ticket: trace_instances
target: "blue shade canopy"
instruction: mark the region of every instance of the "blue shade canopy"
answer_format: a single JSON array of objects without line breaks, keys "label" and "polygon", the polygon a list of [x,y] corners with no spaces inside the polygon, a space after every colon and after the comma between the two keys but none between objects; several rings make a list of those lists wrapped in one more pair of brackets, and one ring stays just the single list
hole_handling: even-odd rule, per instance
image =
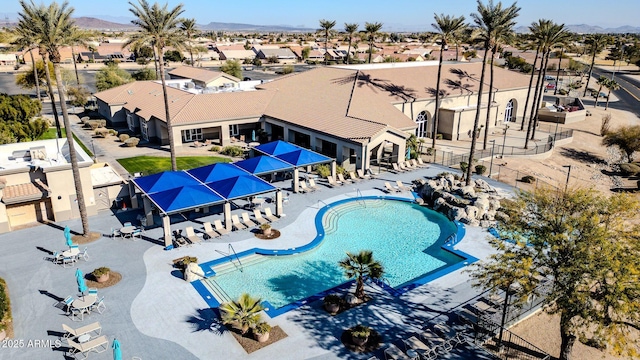
[{"label": "blue shade canopy", "polygon": [[231,179],[227,179],[208,183],[206,184],[226,199],[232,199],[243,198],[258,194],[276,190],[276,188],[261,179],[248,175],[238,176]]},{"label": "blue shade canopy", "polygon": [[116,339],[114,339],[112,344],[113,354],[113,359],[116,360],[122,360],[122,355],[119,341]]},{"label": "blue shade canopy", "polygon": [[76,278],[78,286],[78,291],[81,293],[83,293],[87,291],[87,288],[86,283],[84,279],[84,276],[81,270],[78,268],[76,271]]},{"label": "blue shade canopy", "polygon": [[163,212],[168,213],[176,212],[196,207],[214,204],[224,202],[224,199],[210,189],[203,185],[191,185],[187,186],[183,186],[159,192],[153,193],[148,195],[154,203],[161,208]]},{"label": "blue shade canopy", "polygon": [[332,161],[332,159],[323,155],[317,153],[309,150],[300,148],[300,149],[290,152],[283,154],[275,155],[278,159],[282,160],[297,167],[300,167],[323,163]]},{"label": "blue shade canopy", "polygon": [[217,163],[189,170],[187,172],[198,180],[205,183],[227,179],[237,176],[247,175],[247,172],[232,164],[224,163]]},{"label": "blue shade canopy", "polygon": [[262,174],[271,173],[284,170],[291,170],[293,167],[289,164],[273,157],[267,156],[259,156],[233,163],[237,166],[253,174],[258,175]]},{"label": "blue shade canopy", "polygon": [[272,142],[260,145],[254,148],[266,154],[271,155],[277,155],[286,153],[301,149],[301,148],[295,145],[286,142],[281,140],[277,140]]},{"label": "blue shade canopy", "polygon": [[142,190],[148,194],[167,190],[182,186],[199,185],[198,181],[184,171],[168,171],[138,178],[133,180],[136,185]]}]

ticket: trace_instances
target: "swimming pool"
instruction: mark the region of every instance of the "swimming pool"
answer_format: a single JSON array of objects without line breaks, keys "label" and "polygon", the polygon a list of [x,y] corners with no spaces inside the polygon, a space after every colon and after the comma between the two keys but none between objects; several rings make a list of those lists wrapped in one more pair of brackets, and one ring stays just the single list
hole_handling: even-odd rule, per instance
[{"label": "swimming pool", "polygon": [[376,199],[342,201],[322,209],[317,215],[323,217],[318,232],[323,241],[314,249],[298,255],[270,257],[261,262],[244,267],[242,271],[234,271],[218,275],[213,278],[233,300],[245,292],[268,301],[273,307],[278,308],[342,284],[348,281],[338,263],[348,251],[372,250],[375,258],[383,264],[385,271],[385,281],[393,287],[398,288],[417,278],[464,260],[465,259],[441,248],[446,238],[456,231],[456,226],[444,216],[434,211],[406,201]]}]

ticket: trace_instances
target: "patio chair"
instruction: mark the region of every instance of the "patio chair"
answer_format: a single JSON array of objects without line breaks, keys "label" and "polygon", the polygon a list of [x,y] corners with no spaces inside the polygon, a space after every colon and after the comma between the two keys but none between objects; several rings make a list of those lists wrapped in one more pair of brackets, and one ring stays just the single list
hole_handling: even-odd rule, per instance
[{"label": "patio chair", "polygon": [[331,175],[328,175],[327,178],[329,185],[333,187],[341,186],[344,183],[336,181]]},{"label": "patio chair", "polygon": [[111,237],[114,238],[118,237],[122,237],[122,235],[119,229],[113,228],[111,228]]},{"label": "patio chair", "polygon": [[418,158],[417,161],[418,165],[419,165],[424,168],[428,168],[430,165],[426,163],[425,164],[421,158]]},{"label": "patio chair", "polygon": [[249,228],[256,227],[258,224],[250,219],[249,216],[250,215],[246,212],[242,212],[241,215],[242,222]]},{"label": "patio chair", "polygon": [[367,180],[371,179],[371,175],[365,173],[363,169],[357,169],[356,174],[362,179]]},{"label": "patio chair", "polygon": [[264,209],[265,214],[265,218],[270,221],[273,222],[274,222],[280,219],[272,213],[271,208],[268,207]]},{"label": "patio chair", "polygon": [[89,334],[93,332],[97,335],[101,335],[101,326],[99,322],[97,322],[75,329],[65,324],[62,324],[62,328],[65,333],[62,338],[74,338],[85,334]]},{"label": "patio chair", "polygon": [[202,146],[202,145],[203,144],[198,141],[194,141],[192,146],[196,148],[198,148]]},{"label": "patio chair", "polygon": [[393,186],[388,182],[386,182],[384,183],[386,191],[389,193],[395,192],[399,192],[402,191],[398,188]]},{"label": "patio chair", "polygon": [[214,225],[215,229],[221,236],[229,233],[229,230],[228,230],[222,225],[221,220],[218,219],[214,221]]},{"label": "patio chair", "polygon": [[367,169],[367,173],[370,177],[374,179],[378,178],[379,174],[380,173],[374,173],[371,169]]},{"label": "patio chair", "polygon": [[426,167],[424,166],[419,164],[416,159],[414,159],[410,160],[410,161],[413,167],[417,169],[424,168]]},{"label": "patio chair", "polygon": [[144,227],[140,226],[139,225],[131,234],[131,239],[135,241],[137,239],[141,239],[141,237],[145,232]]},{"label": "patio chair", "polygon": [[62,264],[64,268],[71,267],[73,267],[76,262],[77,262],[77,258],[75,256],[73,257],[63,257],[62,260]]},{"label": "patio chair", "polygon": [[84,343],[78,343],[71,339],[66,339],[69,347],[69,355],[81,354],[83,355],[83,359],[87,359],[90,352],[94,352],[99,353],[106,351],[109,347],[109,342],[106,336],[103,335],[94,339]]},{"label": "patio chair", "polygon": [[192,226],[189,226],[185,228],[186,237],[192,244],[199,243],[201,242],[201,239],[196,235],[194,230]]},{"label": "patio chair", "polygon": [[351,180],[345,179],[342,173],[338,173],[337,176],[339,181],[343,183],[344,184],[346,184],[351,183]]},{"label": "patio chair", "polygon": [[263,217],[262,218],[262,214],[259,209],[254,209],[253,211],[256,221],[261,225],[270,222]]},{"label": "patio chair", "polygon": [[392,164],[393,170],[394,172],[399,173],[400,173],[407,171],[401,168],[400,167],[398,163],[394,163]]},{"label": "patio chair", "polygon": [[356,182],[358,182],[362,180],[361,178],[360,180],[360,178],[356,176],[355,172],[351,171],[350,173],[349,171],[350,180]]},{"label": "patio chair", "polygon": [[216,238],[220,236],[220,233],[216,232],[212,227],[211,223],[209,222],[204,222],[203,224],[204,232],[210,240],[211,239]]},{"label": "patio chair", "polygon": [[309,181],[309,188],[313,191],[317,190],[319,189],[315,182],[316,181],[312,178],[310,178]]},{"label": "patio chair", "polygon": [[232,215],[232,217],[231,218],[233,227],[237,230],[243,230],[248,229],[246,228],[248,227],[241,223],[237,215]]},{"label": "patio chair", "polygon": [[104,303],[104,296],[103,296],[93,304],[90,309],[92,311],[96,311],[101,314],[106,310],[106,306]]},{"label": "patio chair", "polygon": [[58,306],[62,306],[63,310],[65,310],[67,314],[68,315],[71,311],[72,304],[74,300],[74,299],[71,295],[69,296],[68,296],[63,300],[56,304],[56,308]]},{"label": "patio chair", "polygon": [[312,191],[307,185],[305,180],[302,180],[299,184],[301,192],[308,193]]},{"label": "patio chair", "polygon": [[46,259],[50,259],[53,263],[57,264],[61,264],[63,259],[63,257],[62,253],[56,251],[56,252],[53,253],[51,258],[44,258]]},{"label": "patio chair", "polygon": [[434,330],[439,333],[446,338],[446,340],[450,343],[453,348],[460,344],[468,342],[466,338],[461,332],[458,332],[447,325],[443,323],[434,326]]},{"label": "patio chair", "polygon": [[438,357],[437,349],[430,347],[422,342],[416,336],[411,336],[410,338],[402,340],[405,346],[405,352],[409,349],[413,349],[420,355],[421,359],[430,360],[434,360]]},{"label": "patio chair", "polygon": [[71,317],[72,321],[83,321],[83,319],[84,313],[88,310],[86,309],[79,309],[72,306],[70,308],[70,312],[66,315]]},{"label": "patio chair", "polygon": [[398,180],[396,181],[397,187],[400,191],[406,191],[410,192],[411,190],[410,188],[405,186],[400,180]]},{"label": "patio chair", "polygon": [[393,359],[406,360],[410,360],[412,359],[403,352],[395,345],[394,344],[390,344],[384,351],[385,357],[385,359]]},{"label": "patio chair", "polygon": [[124,222],[123,225],[123,227],[132,226],[132,223],[130,222]]},{"label": "patio chair", "polygon": [[412,168],[407,166],[405,162],[398,162],[398,164],[399,168],[403,170],[404,171],[409,171],[413,170]]},{"label": "patio chair", "polygon": [[76,257],[79,259],[81,258],[85,261],[87,261],[89,260],[88,249],[86,246],[83,251],[79,253]]},{"label": "patio chair", "polygon": [[430,330],[426,328],[419,336],[422,341],[432,347],[432,348],[439,349],[444,353],[447,353],[452,350],[453,347],[452,344]]},{"label": "patio chair", "polygon": [[98,289],[96,288],[89,288],[88,291],[88,295],[91,296],[91,295],[93,296],[97,296],[98,293]]}]

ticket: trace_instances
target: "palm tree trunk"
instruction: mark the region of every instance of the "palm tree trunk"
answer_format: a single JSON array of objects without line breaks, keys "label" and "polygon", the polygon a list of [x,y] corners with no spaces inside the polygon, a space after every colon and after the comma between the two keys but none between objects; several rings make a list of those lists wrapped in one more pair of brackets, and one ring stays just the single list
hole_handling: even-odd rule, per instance
[{"label": "palm tree trunk", "polygon": [[364,285],[362,276],[359,276],[356,280],[356,287],[355,294],[356,298],[361,299],[365,298],[364,297]]},{"label": "palm tree trunk", "polygon": [[368,63],[370,64],[371,63],[372,55],[373,44],[373,40],[370,40],[369,49]]},{"label": "palm tree trunk", "polygon": [[606,102],[605,106],[605,110],[608,110],[608,106],[609,100],[611,93],[611,88],[608,89],[608,90]]},{"label": "palm tree trunk", "polygon": [[29,52],[31,58],[33,71],[34,75],[35,85],[37,94],[37,98],[40,103],[42,103],[42,101],[40,91],[39,79],[35,61],[32,50],[34,49],[30,49]]},{"label": "palm tree trunk", "polygon": [[80,84],[78,71],[77,67],[76,58],[74,47],[73,45],[71,48],[72,52],[72,56],[75,73],[77,83],[78,87]]},{"label": "palm tree trunk", "polygon": [[495,55],[497,51],[497,44],[495,44],[492,50],[492,53],[490,61],[490,75],[489,92],[487,110],[485,124],[485,130],[483,142],[483,150],[486,150],[487,146],[489,129],[490,116],[492,101],[493,94],[494,72],[494,61]]},{"label": "palm tree trunk", "polygon": [[481,104],[486,66],[488,50],[488,43],[485,43],[485,51],[483,57],[483,63],[481,72],[481,76],[479,84],[478,93],[476,112],[472,134],[472,138],[469,157],[467,170],[466,175],[465,183],[467,186],[470,185],[471,179],[471,173],[472,165],[474,158],[474,154],[476,147],[476,134],[478,130],[479,121],[480,117]]},{"label": "palm tree trunk", "polygon": [[[558,90],[558,86],[560,75],[561,67],[561,63],[563,55],[564,47],[561,48],[561,53],[559,57],[558,67],[557,72],[556,81],[556,85],[554,91],[554,95],[556,95]],[[615,66],[614,64],[614,68],[615,70]],[[614,63],[615,65],[615,62]]]},{"label": "palm tree trunk", "polygon": [[[163,95],[164,99],[165,115],[166,120],[169,143],[170,149],[171,165],[172,171],[177,171],[177,165],[175,147],[174,138],[170,115],[167,88],[164,73],[164,65],[163,61],[159,61],[159,70],[162,75],[160,78],[162,85]],[[163,48],[158,48],[157,52],[160,56],[162,58],[164,54]]]},{"label": "palm tree trunk", "polygon": [[583,95],[584,98],[586,95],[590,79],[592,75],[593,66],[594,66],[597,49],[597,44],[594,43],[593,45],[594,47],[592,56],[592,60],[590,66],[588,76],[586,83],[585,88]]},{"label": "palm tree trunk", "polygon": [[155,46],[152,46],[154,55],[154,61],[156,76],[156,80],[159,80],[160,78],[159,70],[158,65],[159,61],[158,60],[158,55]]},{"label": "palm tree trunk", "polygon": [[438,69],[436,86],[435,103],[435,109],[433,117],[432,138],[432,148],[435,149],[436,143],[436,136],[438,128],[438,120],[439,116],[438,116],[440,104],[440,90],[441,74],[443,59],[443,55],[445,44],[444,39],[441,43],[441,49],[439,57],[439,64]]},{"label": "palm tree trunk", "polygon": [[[69,119],[62,85],[62,81],[57,81],[57,85],[59,96],[61,110],[66,131],[66,135],[72,171],[76,193],[76,197],[82,224],[84,237],[88,237],[90,233],[87,213],[85,203],[84,194],[79,171],[77,154],[75,149],[73,135]],[[54,72],[57,79],[62,79],[59,62],[54,62]]]},{"label": "palm tree trunk", "polygon": [[[535,109],[534,122],[531,133],[531,140],[535,139],[536,128],[538,124],[538,114],[540,106],[540,102],[542,101],[543,95],[544,85],[544,81],[542,81],[540,87],[538,91],[539,101],[534,108]],[[544,66],[542,69],[541,79],[544,79],[546,75],[546,69],[548,65],[549,57],[550,53],[550,49],[547,50],[544,62]]]},{"label": "palm tree trunk", "polygon": [[[57,131],[57,137],[62,138],[61,128],[58,115],[57,109],[55,103],[55,99],[53,87],[47,60],[46,58],[47,54],[42,55],[43,63],[44,63],[45,73],[47,80],[48,88],[51,101],[51,105],[55,123]],[[55,72],[55,65],[54,70]]]},{"label": "palm tree trunk", "polygon": [[348,64],[350,63],[350,52],[352,40],[351,36],[349,39],[347,55],[346,56],[345,63]]},{"label": "palm tree trunk", "polygon": [[455,42],[456,54],[456,62],[459,61],[459,46],[457,41]]},{"label": "palm tree trunk", "polygon": [[523,115],[522,122],[520,130],[521,132],[524,128],[524,126],[527,112],[527,108],[529,103],[530,95],[531,91],[530,91],[533,84],[533,79],[535,76],[535,69],[540,48],[539,46],[536,51],[536,54],[534,59],[533,68],[530,79],[528,89],[528,91],[525,103]]},{"label": "palm tree trunk", "polygon": [[541,68],[537,78],[534,93],[534,97],[531,110],[530,109],[530,114],[526,137],[525,138],[525,142],[524,149],[528,149],[528,143],[532,130],[533,125],[534,127],[534,120],[535,110],[538,105],[538,99],[539,89],[541,85],[542,81],[542,74],[544,63],[545,52],[543,49],[541,60]]},{"label": "palm tree trunk", "polygon": [[603,86],[601,84],[598,89],[598,90],[594,103],[594,108],[596,108],[598,103],[598,100],[600,96],[599,95],[601,91]]},{"label": "palm tree trunk", "polygon": [[193,60],[193,55],[192,44],[190,44],[189,47],[189,51],[191,63],[192,68],[193,67],[195,67],[194,58]]},{"label": "palm tree trunk", "polygon": [[325,61],[325,65],[328,65],[328,51],[327,53],[328,47],[328,30],[326,30],[325,33],[325,44],[324,48],[325,52],[324,55]]}]

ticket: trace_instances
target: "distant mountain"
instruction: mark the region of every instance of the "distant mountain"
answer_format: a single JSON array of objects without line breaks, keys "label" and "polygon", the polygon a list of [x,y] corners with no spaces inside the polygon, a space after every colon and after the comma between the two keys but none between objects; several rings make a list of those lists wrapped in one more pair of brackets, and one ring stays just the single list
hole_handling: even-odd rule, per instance
[{"label": "distant mountain", "polygon": [[[635,27],[626,25],[615,28],[603,28],[599,26],[595,26],[583,24],[579,24],[575,25],[565,25],[571,31],[580,34],[605,33],[640,33],[640,27]],[[528,33],[529,31],[528,26],[520,26],[515,28],[516,33]]]},{"label": "distant mountain", "polygon": [[209,24],[203,25],[198,25],[199,29],[204,30],[237,31],[245,31],[268,32],[302,32],[315,31],[316,29],[307,28],[301,27],[296,27],[285,25],[256,25],[250,24],[232,23],[210,22]]},{"label": "distant mountain", "polygon": [[92,17],[78,17],[74,18],[75,24],[79,27],[85,29],[108,30],[132,30],[136,26],[130,23],[124,24],[107,21]]}]

